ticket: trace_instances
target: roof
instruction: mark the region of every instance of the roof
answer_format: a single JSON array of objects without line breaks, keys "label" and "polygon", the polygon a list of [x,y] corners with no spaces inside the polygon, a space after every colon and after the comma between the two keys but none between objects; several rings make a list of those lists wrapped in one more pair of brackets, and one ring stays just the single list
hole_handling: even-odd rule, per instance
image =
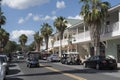
[{"label": "roof", "polygon": [[113,11],[120,10],[120,2],[119,4],[114,6],[107,10],[110,12]]},{"label": "roof", "polygon": [[72,25],[74,25],[79,23],[83,20],[77,19],[66,19],[66,21]]}]

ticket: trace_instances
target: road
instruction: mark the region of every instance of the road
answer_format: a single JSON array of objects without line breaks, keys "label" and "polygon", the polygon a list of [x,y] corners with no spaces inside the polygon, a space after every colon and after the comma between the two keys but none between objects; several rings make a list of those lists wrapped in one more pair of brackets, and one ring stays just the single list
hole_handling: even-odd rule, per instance
[{"label": "road", "polygon": [[53,63],[41,60],[40,63],[40,67],[38,68],[28,68],[26,67],[26,63],[23,61],[13,61],[10,65],[10,69],[9,73],[6,77],[6,80],[120,80],[120,70],[98,70],[86,68],[85,67],[84,69],[82,65],[64,65],[60,63],[55,63],[55,62]]}]

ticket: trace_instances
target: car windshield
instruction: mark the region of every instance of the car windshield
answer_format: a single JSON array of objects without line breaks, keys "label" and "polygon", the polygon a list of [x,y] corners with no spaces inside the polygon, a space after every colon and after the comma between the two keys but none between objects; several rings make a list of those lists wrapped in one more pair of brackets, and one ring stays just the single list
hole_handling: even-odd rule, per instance
[{"label": "car windshield", "polygon": [[5,57],[0,57],[0,61],[5,62],[7,61]]}]

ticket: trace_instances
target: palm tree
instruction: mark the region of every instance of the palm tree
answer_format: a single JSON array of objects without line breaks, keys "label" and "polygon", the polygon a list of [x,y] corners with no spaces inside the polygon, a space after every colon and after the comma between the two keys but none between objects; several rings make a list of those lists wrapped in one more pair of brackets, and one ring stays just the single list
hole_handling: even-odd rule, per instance
[{"label": "palm tree", "polygon": [[27,36],[24,34],[23,34],[19,37],[19,41],[20,43],[22,48],[22,52],[24,52],[25,43],[27,42]]},{"label": "palm tree", "polygon": [[90,33],[91,39],[93,43],[94,49],[94,55],[96,55],[100,54],[99,51],[100,39],[100,35],[101,27],[105,20],[108,12],[108,9],[110,6],[109,2],[103,2],[100,0],[80,0],[81,4],[82,3],[84,4],[82,5],[80,14],[83,16],[84,16],[84,22],[86,26],[89,26]]},{"label": "palm tree", "polygon": [[46,51],[48,49],[48,45],[49,37],[52,33],[53,30],[51,26],[47,23],[43,23],[41,30],[40,28],[42,36],[44,37],[46,46]]},{"label": "palm tree", "polygon": [[3,26],[6,22],[6,17],[2,14],[4,13],[0,11],[0,29],[2,24]]},{"label": "palm tree", "polygon": [[36,51],[40,51],[40,45],[41,45],[43,41],[43,38],[40,34],[39,36],[39,32],[37,32],[34,34],[34,38]]},{"label": "palm tree", "polygon": [[6,45],[9,40],[9,33],[4,30],[5,29],[0,28],[0,52],[4,50],[3,49]]},{"label": "palm tree", "polygon": [[64,17],[60,16],[61,17],[57,17],[54,22],[54,26],[55,26],[59,34],[60,43],[59,52],[59,57],[61,57],[61,53],[62,49],[61,51],[62,47],[62,42],[64,30],[67,28],[67,24],[66,26],[67,22]]}]

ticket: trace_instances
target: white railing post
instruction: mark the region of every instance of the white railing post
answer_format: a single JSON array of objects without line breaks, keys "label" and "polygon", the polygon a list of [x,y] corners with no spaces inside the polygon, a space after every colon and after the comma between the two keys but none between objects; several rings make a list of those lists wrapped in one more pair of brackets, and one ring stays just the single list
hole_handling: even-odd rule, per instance
[{"label": "white railing post", "polygon": [[120,31],[120,9],[119,12],[119,24],[118,22],[119,26],[119,33]]}]

